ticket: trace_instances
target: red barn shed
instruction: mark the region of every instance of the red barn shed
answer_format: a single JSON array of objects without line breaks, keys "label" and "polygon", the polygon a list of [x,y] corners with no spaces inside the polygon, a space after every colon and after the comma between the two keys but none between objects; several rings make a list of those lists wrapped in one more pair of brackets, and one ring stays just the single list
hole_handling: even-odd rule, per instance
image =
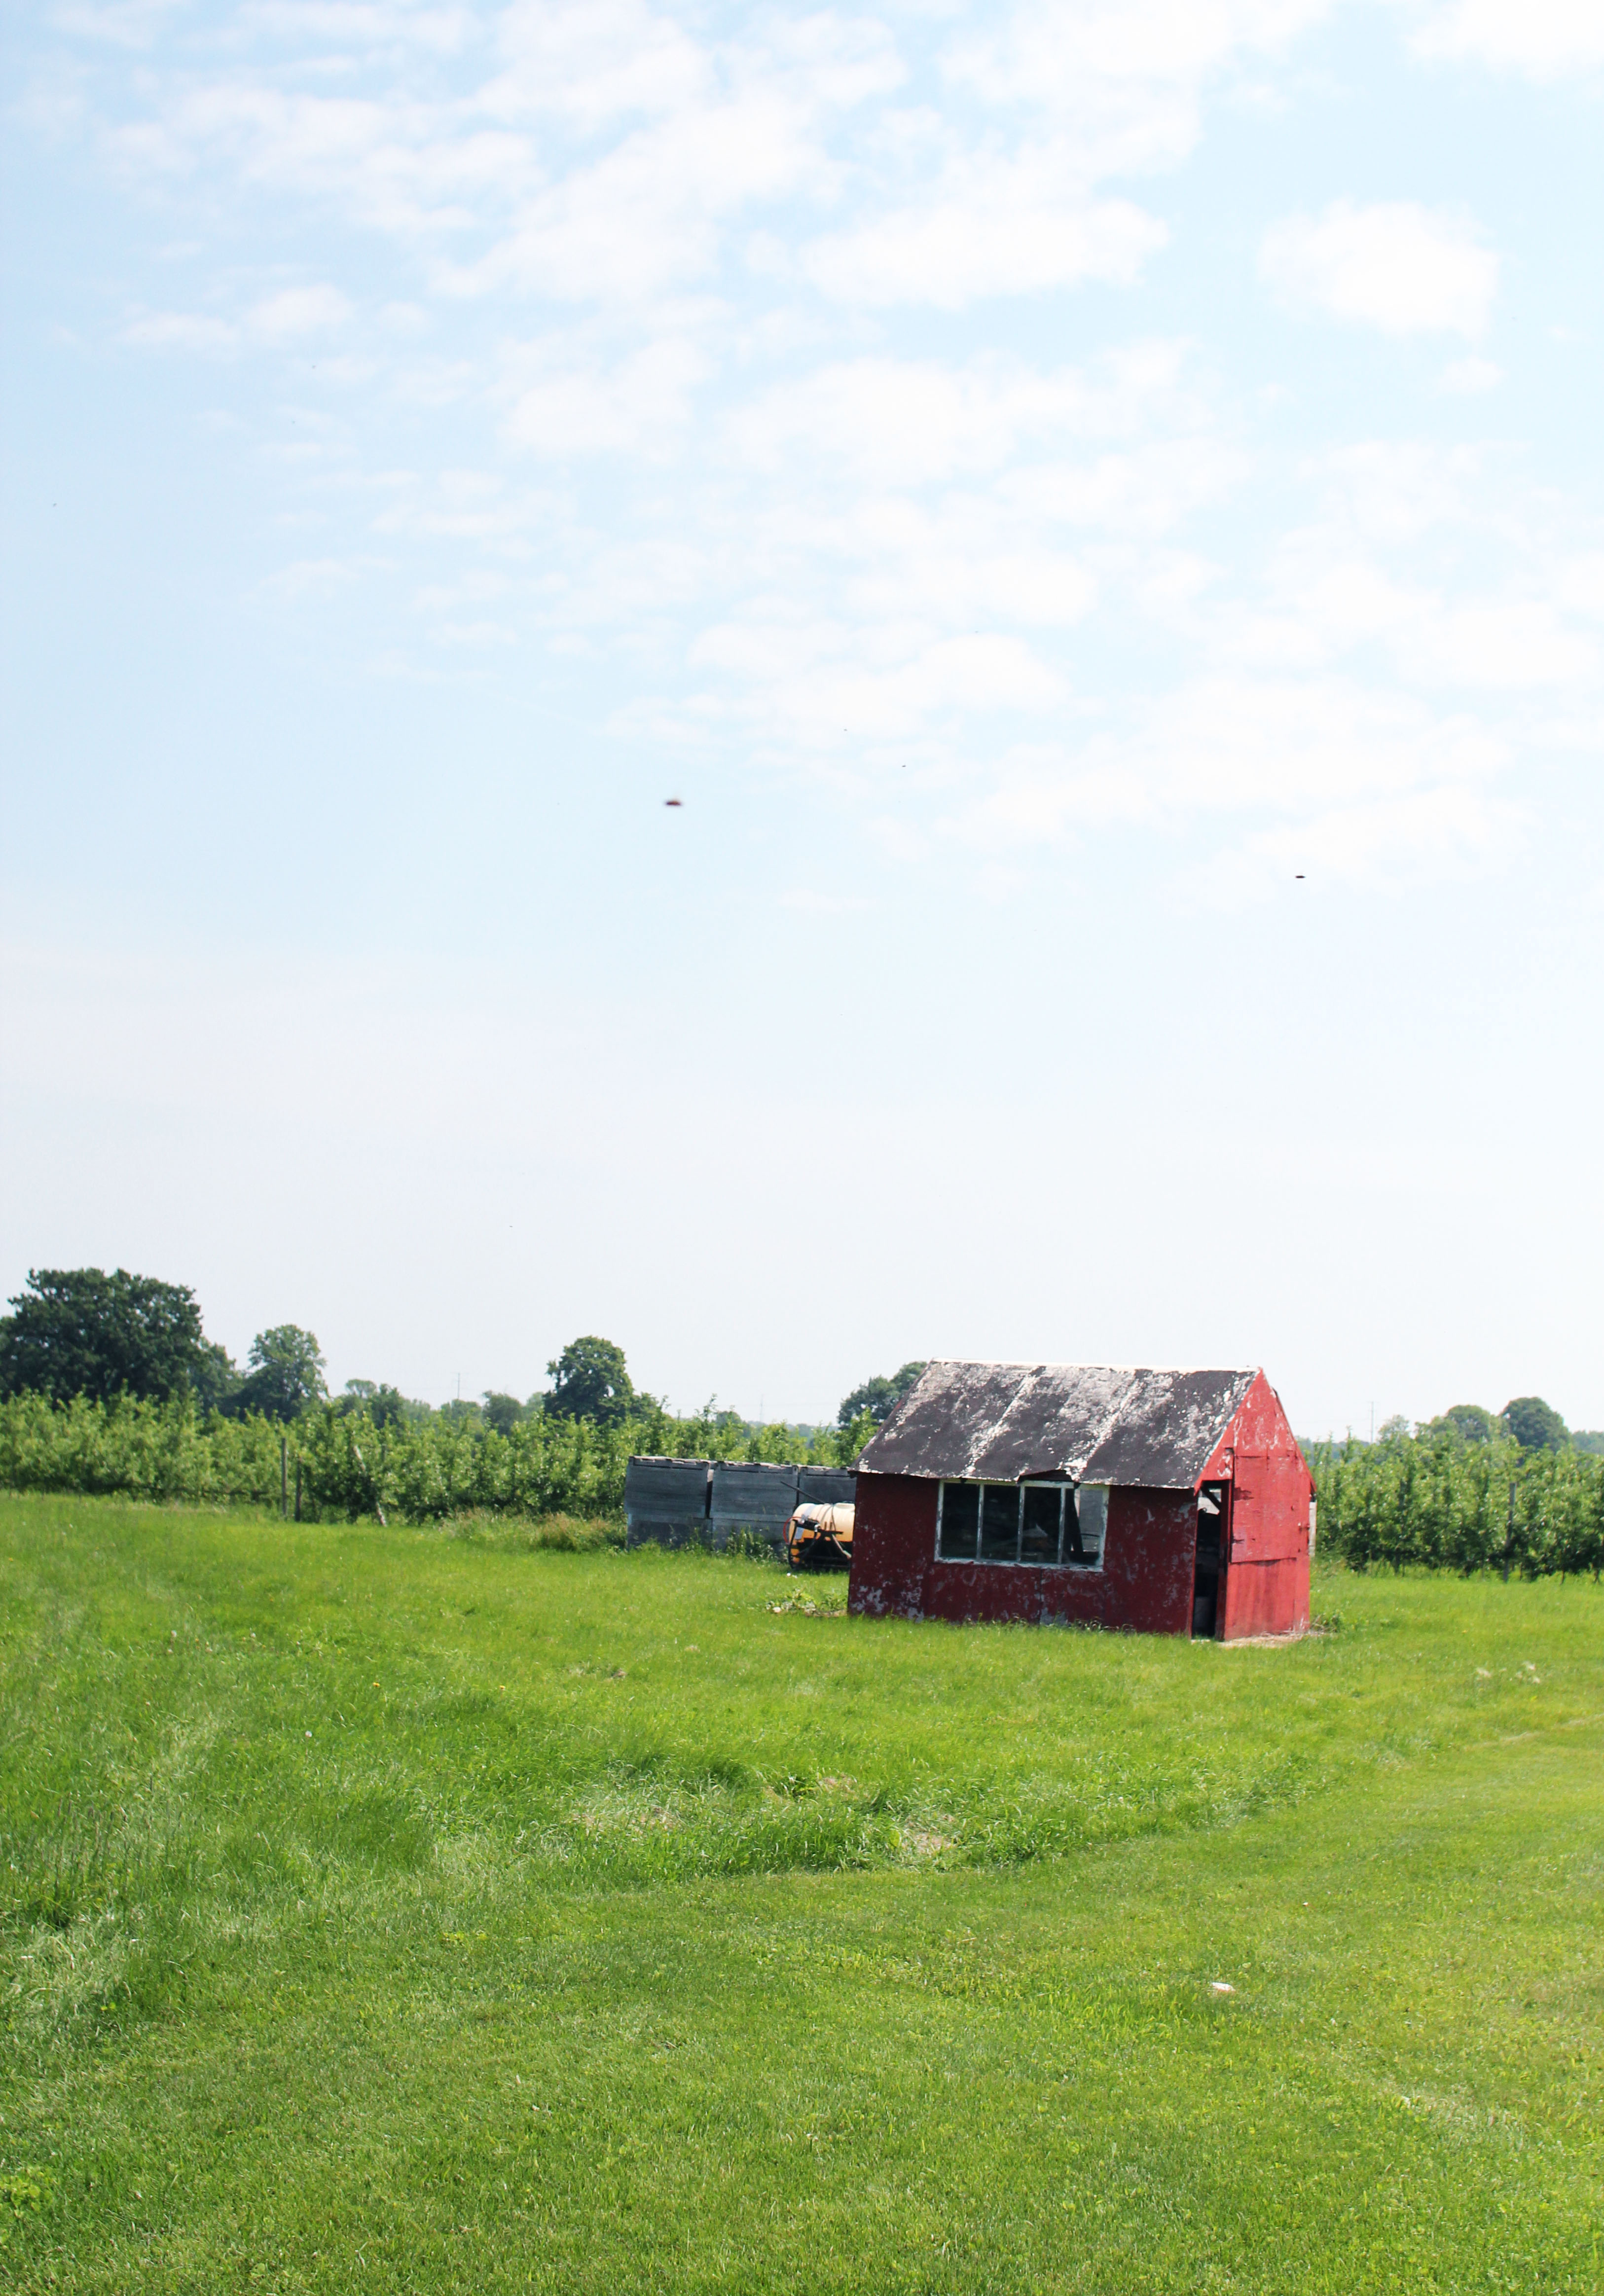
[{"label": "red barn shed", "polygon": [[866,1448],[859,1464],[850,1605],[858,1613],[1098,1626],[1226,1639],[1296,1630],[1307,1624],[1314,1516],[1312,1480],[1278,1398],[1261,1369],[1189,1370],[934,1361]]}]

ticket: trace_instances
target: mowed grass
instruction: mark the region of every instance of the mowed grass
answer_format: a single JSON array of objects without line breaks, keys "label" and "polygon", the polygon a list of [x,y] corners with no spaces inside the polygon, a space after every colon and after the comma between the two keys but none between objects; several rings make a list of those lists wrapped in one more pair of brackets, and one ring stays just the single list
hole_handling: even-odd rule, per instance
[{"label": "mowed grass", "polygon": [[1604,1595],[1593,1586],[1322,1577],[1315,1593],[1335,1631],[1290,1648],[1222,1650],[1156,1639],[814,1617],[771,1603],[841,1601],[843,1584],[698,1554],[530,1552],[413,1533],[72,1500],[0,1499],[0,2282],[21,2290],[1110,2291],[1599,2290],[1604,2284],[1600,2029],[1604,1881]]}]

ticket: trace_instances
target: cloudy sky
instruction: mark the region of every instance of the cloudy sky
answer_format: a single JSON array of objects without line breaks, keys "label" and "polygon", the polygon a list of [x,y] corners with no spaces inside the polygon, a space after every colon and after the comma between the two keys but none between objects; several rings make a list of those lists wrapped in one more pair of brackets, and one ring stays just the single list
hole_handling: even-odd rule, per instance
[{"label": "cloudy sky", "polygon": [[119,1264],[191,1283],[232,1349],[280,1319],[315,1328],[331,1366],[430,1396],[536,1387],[565,1338],[600,1330],[672,1401],[817,1417],[860,1377],[917,1354],[1265,1364],[1305,1432],[1538,1390],[1578,1425],[1604,1426],[1600,980],[1604,978],[1603,13],[1596,0],[1106,0],[836,8],[358,0],[71,0],[13,12],[9,57],[4,1288],[37,1265]]}]

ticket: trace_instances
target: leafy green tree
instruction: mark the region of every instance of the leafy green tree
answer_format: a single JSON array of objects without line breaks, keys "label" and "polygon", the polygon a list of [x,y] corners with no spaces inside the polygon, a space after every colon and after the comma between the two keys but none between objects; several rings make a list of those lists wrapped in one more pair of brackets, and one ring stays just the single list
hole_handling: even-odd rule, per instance
[{"label": "leafy green tree", "polygon": [[250,1372],[232,1400],[231,1410],[235,1415],[255,1411],[284,1423],[297,1419],[308,1406],[325,1395],[325,1362],[315,1334],[291,1324],[259,1332],[249,1353]]},{"label": "leafy green tree", "polygon": [[366,1414],[378,1429],[400,1425],[426,1406],[412,1406],[394,1385],[356,1378],[346,1382],[338,1407],[342,1414],[356,1412]]},{"label": "leafy green tree", "polygon": [[70,1270],[30,1270],[25,1290],[8,1302],[14,1313],[0,1320],[0,1395],[37,1391],[63,1403],[79,1395],[106,1402],[123,1393],[163,1400],[182,1393],[215,1368],[203,1338],[200,1308],[190,1288],[118,1270],[109,1275],[98,1267]]},{"label": "leafy green tree", "polygon": [[1499,1431],[1496,1416],[1483,1406],[1466,1404],[1452,1406],[1446,1412],[1427,1423],[1425,1432],[1431,1435],[1449,1433],[1466,1442],[1493,1441]]},{"label": "leafy green tree", "polygon": [[1509,1401],[1501,1414],[1505,1426],[1524,1450],[1566,1448],[1569,1440],[1568,1431],[1561,1415],[1539,1397],[1523,1397]]},{"label": "leafy green tree", "polygon": [[512,1395],[488,1390],[482,1396],[482,1410],[484,1420],[492,1431],[506,1435],[526,1416],[526,1406]]},{"label": "leafy green tree", "polygon": [[876,1427],[884,1423],[927,1367],[925,1360],[906,1362],[893,1375],[870,1378],[844,1398],[839,1407],[836,1424],[841,1431],[847,1431],[866,1413]]},{"label": "leafy green tree", "polygon": [[191,1376],[191,1386],[196,1403],[203,1414],[227,1409],[243,1380],[239,1370],[221,1343],[204,1341]]},{"label": "leafy green tree", "polygon": [[575,1339],[546,1367],[554,1385],[545,1398],[546,1412],[559,1417],[589,1419],[600,1426],[613,1426],[632,1416],[640,1403],[627,1372],[624,1351],[613,1343],[594,1334]]}]

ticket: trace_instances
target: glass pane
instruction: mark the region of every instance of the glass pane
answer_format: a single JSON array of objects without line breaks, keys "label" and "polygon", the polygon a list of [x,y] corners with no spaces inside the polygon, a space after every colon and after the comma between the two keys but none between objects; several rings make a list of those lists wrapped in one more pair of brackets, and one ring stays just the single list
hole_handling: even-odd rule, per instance
[{"label": "glass pane", "polygon": [[1017,1557],[1020,1493],[1017,1485],[987,1485],[983,1487],[980,1557],[983,1560],[1011,1562]]},{"label": "glass pane", "polygon": [[1061,1493],[1059,1486],[1025,1486],[1024,1496],[1024,1525],[1020,1560],[1035,1564],[1056,1564],[1057,1558]]},{"label": "glass pane", "polygon": [[1076,1559],[1090,1567],[1100,1567],[1106,1528],[1108,1493],[1106,1486],[1082,1486],[1073,1493],[1080,1553]]},{"label": "glass pane", "polygon": [[942,1486],[940,1552],[944,1559],[975,1559],[979,1506],[979,1488],[973,1484],[949,1481]]}]

